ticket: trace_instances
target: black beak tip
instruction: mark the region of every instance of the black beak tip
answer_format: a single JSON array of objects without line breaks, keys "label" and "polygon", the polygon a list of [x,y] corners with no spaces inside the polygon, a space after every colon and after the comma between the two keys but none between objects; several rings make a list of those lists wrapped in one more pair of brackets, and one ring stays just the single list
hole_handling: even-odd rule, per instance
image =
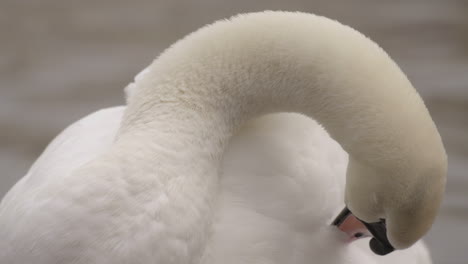
[{"label": "black beak tip", "polygon": [[388,254],[395,250],[392,248],[394,247],[389,247],[382,243],[378,240],[376,238],[372,238],[369,243],[371,249],[375,254],[383,256]]}]

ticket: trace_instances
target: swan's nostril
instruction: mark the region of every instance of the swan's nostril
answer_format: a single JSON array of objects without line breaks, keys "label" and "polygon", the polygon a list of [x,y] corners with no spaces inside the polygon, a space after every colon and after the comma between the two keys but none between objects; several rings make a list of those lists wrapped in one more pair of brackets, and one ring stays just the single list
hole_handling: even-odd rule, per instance
[{"label": "swan's nostril", "polygon": [[354,235],[355,238],[359,238],[363,236],[364,234],[360,232],[356,233]]}]

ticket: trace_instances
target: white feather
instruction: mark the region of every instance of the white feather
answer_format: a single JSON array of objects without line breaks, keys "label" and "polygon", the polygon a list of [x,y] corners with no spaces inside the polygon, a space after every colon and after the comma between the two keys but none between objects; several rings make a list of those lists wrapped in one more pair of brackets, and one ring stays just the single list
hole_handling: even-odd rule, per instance
[{"label": "white feather", "polygon": [[[285,113],[269,115],[249,122],[232,140],[226,152],[223,163],[219,198],[217,202],[213,232],[201,263],[211,264],[220,263],[274,263],[307,264],[315,262],[328,263],[368,264],[373,263],[400,263],[431,264],[427,250],[421,242],[407,250],[396,252],[384,257],[375,256],[368,247],[368,239],[348,244],[339,232],[329,225],[338,211],[342,209],[347,155],[315,121],[299,114]],[[49,181],[68,175],[75,169],[90,161],[110,148],[117,133],[125,107],[116,107],[96,112],[71,125],[52,141],[27,174],[4,198],[0,209],[6,211],[23,204],[22,200]],[[17,240],[13,237],[2,237],[1,248],[11,247],[10,242]],[[40,263],[26,256],[17,257],[26,263]],[[17,222],[17,218],[5,219],[8,215],[3,215],[2,221]],[[143,263],[137,261],[140,256],[134,256],[135,263]],[[35,207],[31,200],[26,206]],[[42,226],[31,223],[38,230]],[[21,263],[14,260],[7,263]]]}]

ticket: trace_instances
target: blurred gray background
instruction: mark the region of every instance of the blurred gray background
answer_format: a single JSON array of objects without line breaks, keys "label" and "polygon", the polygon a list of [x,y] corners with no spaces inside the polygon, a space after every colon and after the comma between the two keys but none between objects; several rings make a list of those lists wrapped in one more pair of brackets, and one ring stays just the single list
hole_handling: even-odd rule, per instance
[{"label": "blurred gray background", "polygon": [[430,246],[435,263],[468,264],[468,133],[468,0],[389,0],[385,1],[359,0],[256,0],[218,1],[212,0],[190,1],[109,0],[81,1],[46,0],[36,1],[0,0],[0,198],[22,176],[51,139],[69,124],[83,116],[98,109],[123,103],[123,89],[133,76],[148,64],[166,47],[186,34],[212,21],[243,12],[267,10],[285,10],[311,12],[334,18],[359,30],[380,44],[398,63],[424,98],[439,128],[449,154],[449,174],[447,194],[440,216],[426,240]]}]

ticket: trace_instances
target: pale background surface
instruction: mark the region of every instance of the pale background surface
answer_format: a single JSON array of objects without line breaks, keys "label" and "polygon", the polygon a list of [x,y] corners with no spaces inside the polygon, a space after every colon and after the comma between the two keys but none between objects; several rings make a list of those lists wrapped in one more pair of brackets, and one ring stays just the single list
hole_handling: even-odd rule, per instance
[{"label": "pale background surface", "polygon": [[339,1],[296,0],[188,1],[110,0],[82,1],[44,0],[40,1],[0,0],[0,198],[21,177],[50,140],[66,126],[81,117],[98,109],[123,103],[123,89],[135,74],[151,62],[156,55],[177,39],[205,24],[237,13],[270,9],[311,12],[335,18],[358,29],[379,43],[397,62],[408,75],[425,100],[440,130],[449,154],[449,174],[447,194],[440,217],[427,239],[436,263],[468,264],[468,159],[468,0],[413,0],[399,1],[345,0]]}]

